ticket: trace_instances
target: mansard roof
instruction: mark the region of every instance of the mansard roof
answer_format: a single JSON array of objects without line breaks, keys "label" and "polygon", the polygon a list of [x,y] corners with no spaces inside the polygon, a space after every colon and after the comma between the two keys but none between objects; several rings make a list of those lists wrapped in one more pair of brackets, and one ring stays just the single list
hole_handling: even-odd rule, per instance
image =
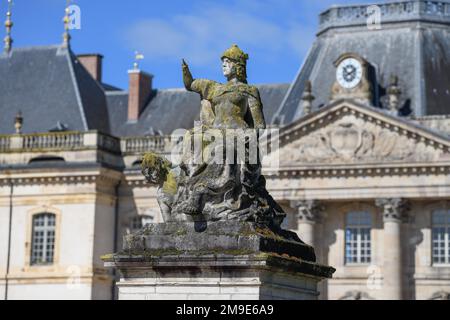
[{"label": "mansard roof", "polygon": [[[127,121],[128,103],[128,92],[112,86],[96,81],[79,61],[71,50],[60,46],[45,46],[41,47],[15,48],[8,54],[0,54],[0,134],[14,134],[14,119],[17,113],[21,112],[24,119],[22,133],[47,132],[56,128],[73,131],[97,130],[118,136],[135,136],[159,134],[170,134],[174,129],[192,127],[200,112],[200,99],[198,95],[182,89],[172,89],[154,90],[138,121],[133,123]],[[268,123],[287,92],[289,84],[277,84],[273,85],[259,85],[265,115]]]},{"label": "mansard roof", "polygon": [[[128,93],[123,91],[106,92],[107,97],[111,128],[111,134],[118,136],[137,136],[157,134],[169,134],[178,129],[188,129],[193,127],[194,121],[199,119],[200,107],[200,98],[198,94],[186,91],[185,89],[165,89],[163,90],[154,90],[148,103],[141,114],[137,122],[127,122],[127,115]],[[256,86],[260,92],[266,122],[270,123],[275,112],[286,93],[289,86],[288,84],[265,84]]]},{"label": "mansard roof", "polygon": [[101,84],[93,79],[71,51],[60,46],[42,46],[44,47],[15,48],[8,54],[0,54],[0,115],[0,133],[7,134],[14,132],[14,118],[20,110],[24,118],[23,133],[44,132],[49,131],[60,123],[69,130],[75,130],[84,131],[94,129],[109,133],[109,122],[103,120],[108,118],[105,96]]},{"label": "mansard roof", "polygon": [[356,53],[368,61],[373,69],[374,98],[373,105],[379,109],[386,105],[386,90],[391,75],[398,75],[399,84],[403,92],[400,98],[403,115],[412,114],[416,116],[449,114],[450,98],[450,3],[446,1],[407,0],[377,4],[381,17],[380,29],[368,28],[368,5],[335,6],[321,14],[318,35],[279,109],[273,123],[288,124],[302,114],[298,110],[307,80],[312,82],[313,95],[317,98],[314,102],[315,109],[329,103],[332,86],[335,80],[335,68],[333,63],[341,55],[349,52]]}]

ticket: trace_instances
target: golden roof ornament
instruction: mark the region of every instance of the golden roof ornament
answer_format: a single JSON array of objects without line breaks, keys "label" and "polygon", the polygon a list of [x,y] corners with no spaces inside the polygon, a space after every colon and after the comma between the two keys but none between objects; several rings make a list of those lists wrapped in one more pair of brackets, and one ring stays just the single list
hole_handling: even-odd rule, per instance
[{"label": "golden roof ornament", "polygon": [[70,4],[70,0],[67,0],[66,5],[65,11],[65,15],[63,19],[64,25],[64,31],[65,29],[63,36],[63,47],[68,48],[70,45],[70,41],[71,37],[69,32],[70,26],[69,28],[70,19],[69,14],[70,16],[70,10],[69,8]]},{"label": "golden roof ornament", "polygon": [[13,26],[13,23],[11,19],[12,13],[12,0],[8,0],[8,5],[7,18],[5,22],[6,32],[6,36],[4,39],[4,51],[7,53],[11,52],[13,40],[11,36],[11,30]]},{"label": "golden roof ornament", "polygon": [[244,53],[236,44],[233,44],[232,46],[223,53],[221,59],[227,58],[234,61],[239,64],[246,67],[246,63],[249,58],[248,54]]}]

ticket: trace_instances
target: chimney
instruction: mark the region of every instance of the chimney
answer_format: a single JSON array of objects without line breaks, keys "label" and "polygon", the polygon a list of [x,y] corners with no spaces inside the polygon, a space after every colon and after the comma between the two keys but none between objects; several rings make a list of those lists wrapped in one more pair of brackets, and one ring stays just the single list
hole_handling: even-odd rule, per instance
[{"label": "chimney", "polygon": [[128,110],[128,121],[137,121],[141,112],[145,105],[152,91],[152,80],[153,76],[140,70],[136,68],[128,71],[129,77],[129,87]]},{"label": "chimney", "polygon": [[102,62],[103,56],[99,54],[83,54],[77,56],[78,59],[81,63],[96,81],[101,82],[102,80]]}]

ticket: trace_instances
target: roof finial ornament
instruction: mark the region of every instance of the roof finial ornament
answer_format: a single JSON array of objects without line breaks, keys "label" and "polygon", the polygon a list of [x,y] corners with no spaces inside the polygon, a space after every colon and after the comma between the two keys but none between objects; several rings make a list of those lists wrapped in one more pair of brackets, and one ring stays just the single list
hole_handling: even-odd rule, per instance
[{"label": "roof finial ornament", "polygon": [[310,80],[309,79],[306,83],[304,92],[301,99],[302,100],[302,104],[303,114],[306,115],[312,112],[312,103],[315,99],[314,95],[312,93],[312,85]]},{"label": "roof finial ornament", "polygon": [[70,20],[70,16],[69,18],[70,12],[70,0],[67,0],[66,2],[65,15],[63,19],[64,25],[64,31],[65,29],[63,36],[63,46],[64,48],[68,48],[70,45],[70,41],[71,37],[69,32],[70,26],[69,27]]},{"label": "roof finial ornament", "polygon": [[11,19],[12,13],[12,0],[8,0],[8,5],[7,18],[5,22],[6,32],[6,36],[4,39],[4,51],[7,53],[11,52],[13,40],[11,36],[11,30],[13,26],[13,23]]},{"label": "roof finial ornament", "polygon": [[134,69],[135,70],[139,70],[139,61],[144,59],[144,55],[141,53],[137,51],[135,51],[135,60],[133,65]]},{"label": "roof finial ornament", "polygon": [[399,86],[398,85],[398,77],[395,75],[391,75],[390,82],[390,84],[387,90],[388,96],[388,113],[389,113],[396,116],[399,114],[399,96],[400,96],[402,92]]},{"label": "roof finial ornament", "polygon": [[14,127],[15,125],[16,134],[21,134],[22,132],[23,121],[23,117],[21,111],[20,111],[16,114],[15,119]]}]

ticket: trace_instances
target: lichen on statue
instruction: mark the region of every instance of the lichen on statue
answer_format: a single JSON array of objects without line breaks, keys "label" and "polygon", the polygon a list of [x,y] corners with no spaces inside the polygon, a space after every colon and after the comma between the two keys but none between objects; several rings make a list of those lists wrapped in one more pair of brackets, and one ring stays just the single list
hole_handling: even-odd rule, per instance
[{"label": "lichen on statue", "polygon": [[[265,179],[261,173],[261,164],[257,147],[257,161],[248,161],[247,155],[254,150],[253,146],[258,144],[258,131],[266,127],[261,99],[257,88],[247,84],[246,73],[247,54],[234,45],[221,56],[223,73],[227,80],[224,84],[204,79],[194,79],[186,62],[182,61],[183,78],[186,89],[197,93],[202,97],[201,124],[188,132],[184,140],[182,161],[171,179],[177,182],[175,194],[170,196],[169,207],[164,214],[174,221],[186,216],[194,220],[214,221],[235,219],[243,221],[252,221],[260,225],[278,228],[285,216],[284,212],[267,192]],[[160,176],[160,188],[164,192],[164,183],[170,184],[169,177],[174,167],[167,164],[167,160],[156,160],[148,155],[147,160],[143,161],[143,169],[152,166],[159,169],[160,174],[147,169],[146,178],[152,172],[154,176]],[[231,151],[233,161],[216,161],[217,157],[210,154],[229,155]],[[240,133],[242,130],[255,132],[256,141]],[[200,152],[193,147],[201,145]],[[210,141],[211,136],[217,137]]]},{"label": "lichen on statue", "polygon": [[171,162],[164,157],[153,152],[149,152],[143,155],[141,165],[142,173],[148,182],[157,186],[157,198],[163,218],[165,222],[176,221],[184,221],[187,219],[183,216],[175,217],[171,214],[173,204],[176,202],[178,192],[182,190],[184,178],[184,173],[178,166],[174,166]]}]

